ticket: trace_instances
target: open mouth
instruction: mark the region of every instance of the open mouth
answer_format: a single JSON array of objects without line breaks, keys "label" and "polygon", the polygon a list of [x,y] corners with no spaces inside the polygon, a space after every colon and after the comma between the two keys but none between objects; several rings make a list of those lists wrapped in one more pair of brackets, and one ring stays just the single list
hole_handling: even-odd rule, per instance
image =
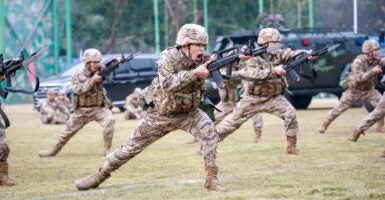
[{"label": "open mouth", "polygon": [[203,54],[201,53],[197,55],[197,59],[196,60],[197,62],[201,62],[203,59]]}]

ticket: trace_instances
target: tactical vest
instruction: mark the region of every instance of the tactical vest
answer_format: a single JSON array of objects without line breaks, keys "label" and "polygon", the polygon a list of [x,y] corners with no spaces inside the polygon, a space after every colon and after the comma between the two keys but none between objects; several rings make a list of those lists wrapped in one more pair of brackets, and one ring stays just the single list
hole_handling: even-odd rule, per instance
[{"label": "tactical vest", "polygon": [[[74,109],[78,108],[79,107],[101,107],[105,106],[106,102],[104,101],[108,100],[106,98],[104,89],[102,84],[101,83],[99,84],[93,84],[91,88],[91,89],[84,93],[78,94],[73,93],[73,105]],[[90,75],[85,74],[83,70],[82,78],[86,77],[87,79],[91,79],[92,76]],[[74,78],[78,78],[80,77],[76,77]],[[84,79],[83,82],[85,81]]]},{"label": "tactical vest", "polygon": [[355,65],[359,65],[359,66],[362,70],[361,74],[362,73],[366,73],[372,70],[374,66],[378,65],[380,63],[379,60],[375,60],[371,63],[370,63],[365,59],[364,55],[360,55],[353,61],[352,66],[352,68],[348,76],[346,83],[347,87],[354,90],[365,91],[367,91],[374,87],[374,80],[376,76],[370,77],[367,81],[359,82],[357,80],[354,73],[353,72]]},{"label": "tactical vest", "polygon": [[[199,78],[186,84],[186,86],[176,91],[165,91],[158,75],[152,82],[146,95],[146,100],[151,99],[157,109],[161,115],[165,115],[187,113],[194,110],[198,108],[203,98],[203,94],[205,89],[205,83],[204,79]],[[172,68],[172,73],[176,75],[179,71],[190,71],[197,66],[187,60],[182,53],[175,48],[171,48],[165,50],[160,57],[160,61],[158,60],[158,66],[162,67],[162,63],[161,63],[163,55],[169,64],[168,67]]]}]

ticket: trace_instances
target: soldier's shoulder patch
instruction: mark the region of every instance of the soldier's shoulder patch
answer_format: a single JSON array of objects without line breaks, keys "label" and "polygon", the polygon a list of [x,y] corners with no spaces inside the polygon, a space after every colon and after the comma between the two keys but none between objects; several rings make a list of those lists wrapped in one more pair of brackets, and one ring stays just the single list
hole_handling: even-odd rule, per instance
[{"label": "soldier's shoulder patch", "polygon": [[172,71],[173,69],[173,67],[171,63],[165,63],[164,65],[164,69],[168,71]]}]

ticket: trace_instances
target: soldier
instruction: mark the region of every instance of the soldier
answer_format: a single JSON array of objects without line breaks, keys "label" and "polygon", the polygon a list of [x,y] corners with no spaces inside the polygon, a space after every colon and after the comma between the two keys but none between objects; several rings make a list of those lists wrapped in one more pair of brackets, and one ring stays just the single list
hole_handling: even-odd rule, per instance
[{"label": "soldier", "polygon": [[[241,79],[233,78],[225,82],[225,86],[223,88],[219,88],[220,101],[216,106],[220,111],[215,110],[214,112],[215,120],[214,124],[217,125],[228,115],[232,112],[235,107],[236,103],[239,99],[237,93],[240,88],[239,87],[241,84]],[[257,143],[262,140],[261,139],[262,129],[263,123],[263,119],[261,114],[257,114],[252,118],[254,130],[256,135],[254,142]],[[197,138],[194,138],[190,141],[186,143],[188,144],[192,144],[197,142]],[[199,151],[198,154],[200,153]]]},{"label": "soldier", "polygon": [[69,109],[60,103],[56,98],[56,91],[52,89],[49,89],[47,93],[47,97],[42,103],[40,109],[40,114],[41,114],[40,118],[42,123],[45,124],[63,124],[67,122],[69,118],[70,112],[69,114]]},{"label": "soldier", "polygon": [[[292,57],[303,51],[293,51],[289,49],[282,50],[278,50],[270,51],[268,54],[272,67],[263,59],[260,57],[254,57],[246,61],[246,68],[233,73],[234,76],[257,80],[255,81],[246,81],[244,86],[245,92],[233,111],[227,119],[217,126],[217,131],[221,142],[223,140],[229,135],[242,125],[246,121],[251,117],[258,113],[265,112],[273,114],[279,117],[285,121],[286,134],[288,143],[286,152],[289,154],[300,154],[296,147],[298,128],[295,109],[282,94],[287,90],[288,84],[285,76],[286,72],[282,66],[288,63]],[[280,33],[275,28],[265,28],[260,31],[258,38],[258,43],[261,45],[265,45],[268,47],[274,47],[280,44],[281,38]],[[309,56],[310,61],[316,57]]]},{"label": "soldier", "polygon": [[66,124],[66,126],[58,136],[58,141],[52,149],[38,153],[40,157],[46,157],[55,156],[64,146],[83,126],[92,121],[96,121],[104,128],[103,132],[104,140],[104,155],[107,155],[111,147],[114,129],[115,120],[111,110],[112,106],[111,101],[107,98],[105,89],[104,89],[102,84],[103,78],[96,73],[101,69],[100,63],[102,56],[99,50],[90,48],[86,50],[81,58],[85,65],[84,69],[75,73],[72,78],[73,102],[73,108],[74,112],[70,115],[70,118]]},{"label": "soldier", "polygon": [[206,181],[204,185],[208,190],[223,191],[224,189],[219,183],[217,178],[218,168],[216,164],[217,134],[214,125],[208,115],[198,108],[201,102],[205,88],[205,78],[209,76],[209,72],[206,66],[212,61],[205,58],[204,54],[205,52],[204,48],[208,41],[208,36],[204,27],[194,24],[185,24],[180,29],[177,35],[176,46],[168,48],[162,52],[157,62],[158,68],[158,75],[152,82],[145,94],[146,108],[148,105],[147,113],[131,135],[126,143],[108,155],[105,162],[94,175],[76,181],[76,187],[80,190],[85,190],[97,187],[109,177],[111,173],[127,162],[132,158],[144,150],[148,146],[170,132],[179,129],[186,131],[196,137],[203,147],[202,152],[207,173]]},{"label": "soldier", "polygon": [[64,91],[59,91],[58,93],[57,100],[69,110],[71,109],[71,103],[69,99],[66,95],[66,92]]},{"label": "soldier", "polygon": [[[8,164],[7,159],[10,152],[9,148],[5,140],[6,137],[5,132],[1,127],[0,130],[0,186],[13,186],[15,185],[15,181],[8,177]],[[0,82],[5,78],[2,76],[0,76]],[[0,102],[0,106],[1,108],[1,104]]]},{"label": "soldier", "polygon": [[144,114],[142,109],[139,105],[139,98],[142,93],[142,90],[139,88],[135,88],[133,92],[129,95],[126,97],[124,106],[126,110],[125,110],[124,114],[124,118],[127,120],[132,119],[140,119],[142,118]]},{"label": "soldier", "polygon": [[[338,105],[328,112],[327,116],[324,121],[321,127],[318,131],[324,134],[328,127],[331,123],[334,120],[341,114],[353,105],[353,103],[360,100],[365,101],[363,100],[369,101],[371,105],[376,106],[380,99],[382,95],[374,88],[374,81],[375,77],[382,73],[381,67],[379,66],[380,62],[379,55],[379,45],[376,41],[372,40],[366,40],[362,46],[362,50],[363,54],[357,56],[354,60],[351,67],[351,71],[349,75],[345,84],[347,89],[343,92],[342,96]],[[378,132],[384,132],[384,121],[383,116],[382,118],[378,118],[376,130]]]}]

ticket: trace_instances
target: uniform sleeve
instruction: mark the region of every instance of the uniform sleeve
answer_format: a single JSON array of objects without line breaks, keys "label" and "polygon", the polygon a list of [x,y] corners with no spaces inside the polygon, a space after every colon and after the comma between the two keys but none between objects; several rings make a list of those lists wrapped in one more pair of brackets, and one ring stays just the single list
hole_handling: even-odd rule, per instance
[{"label": "uniform sleeve", "polygon": [[76,73],[72,78],[72,88],[74,93],[77,94],[82,94],[87,92],[92,88],[93,84],[94,84],[92,79],[90,77],[86,77],[86,76],[80,73]]},{"label": "uniform sleeve", "polygon": [[183,88],[192,82],[197,80],[199,78],[191,71],[184,70],[176,72],[178,71],[174,70],[178,67],[168,59],[166,58],[160,58],[157,63],[158,65],[158,76],[160,85],[166,92],[170,92],[179,90]]},{"label": "uniform sleeve", "polygon": [[43,115],[47,114],[47,109],[46,108],[47,106],[45,102],[43,102],[40,107],[40,114]]},{"label": "uniform sleeve", "polygon": [[362,60],[358,59],[355,59],[352,64],[351,68],[351,72],[355,80],[359,83],[363,82],[367,82],[367,81],[375,76],[375,73],[370,70],[365,72],[363,68],[363,65]]}]

